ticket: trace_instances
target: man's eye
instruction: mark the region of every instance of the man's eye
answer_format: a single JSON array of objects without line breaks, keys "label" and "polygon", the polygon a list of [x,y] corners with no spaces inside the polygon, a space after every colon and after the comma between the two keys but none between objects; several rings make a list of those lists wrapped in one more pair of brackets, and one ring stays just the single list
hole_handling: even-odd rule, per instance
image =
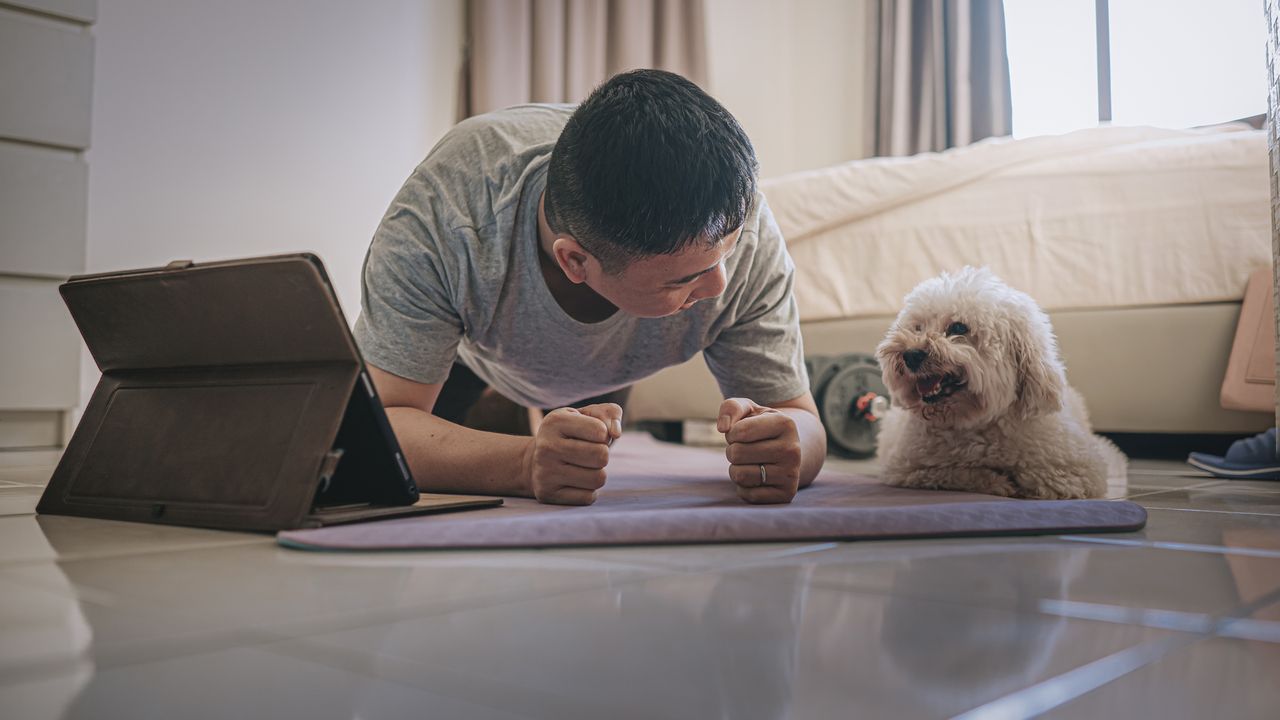
[{"label": "man's eye", "polygon": [[969,332],[969,328],[964,323],[956,321],[950,324],[946,331],[948,335],[959,336],[965,335]]}]

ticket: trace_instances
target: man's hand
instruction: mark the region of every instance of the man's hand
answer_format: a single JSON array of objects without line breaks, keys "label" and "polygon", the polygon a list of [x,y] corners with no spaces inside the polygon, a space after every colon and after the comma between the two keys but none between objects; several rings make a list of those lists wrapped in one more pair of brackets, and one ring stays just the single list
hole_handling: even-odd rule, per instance
[{"label": "man's hand", "polygon": [[622,408],[615,403],[588,406],[580,409],[562,408],[549,413],[543,418],[531,445],[526,464],[532,494],[540,503],[588,506],[595,501],[597,490],[605,484],[610,443],[621,435]]},{"label": "man's hand", "polygon": [[761,406],[746,398],[732,398],[724,401],[720,407],[717,430],[725,434],[728,444],[726,455],[731,465],[729,475],[736,486],[738,495],[747,502],[756,504],[791,503],[799,487],[802,454],[800,440],[795,419],[776,409]]}]

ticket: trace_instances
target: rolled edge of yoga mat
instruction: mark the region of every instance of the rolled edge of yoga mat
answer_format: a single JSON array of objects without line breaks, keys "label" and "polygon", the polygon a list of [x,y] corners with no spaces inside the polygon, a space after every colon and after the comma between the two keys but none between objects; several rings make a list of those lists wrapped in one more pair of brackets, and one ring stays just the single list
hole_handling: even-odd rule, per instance
[{"label": "rolled edge of yoga mat", "polygon": [[1147,511],[1136,503],[1120,500],[1034,501],[1030,500],[980,500],[876,507],[761,506],[678,508],[592,512],[589,507],[544,514],[507,514],[501,509],[448,516],[414,518],[280,533],[276,540],[284,547],[309,550],[358,551],[531,548],[755,542],[799,542],[1036,535],[1067,533],[1132,532],[1145,527]]}]

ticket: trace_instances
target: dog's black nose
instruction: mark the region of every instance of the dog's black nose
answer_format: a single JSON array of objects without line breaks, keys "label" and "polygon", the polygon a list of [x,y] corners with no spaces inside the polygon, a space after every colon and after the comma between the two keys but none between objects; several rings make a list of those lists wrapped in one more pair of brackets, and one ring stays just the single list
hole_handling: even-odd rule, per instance
[{"label": "dog's black nose", "polygon": [[916,371],[924,362],[927,357],[927,353],[919,349],[912,349],[903,352],[902,355],[904,362],[911,371]]}]

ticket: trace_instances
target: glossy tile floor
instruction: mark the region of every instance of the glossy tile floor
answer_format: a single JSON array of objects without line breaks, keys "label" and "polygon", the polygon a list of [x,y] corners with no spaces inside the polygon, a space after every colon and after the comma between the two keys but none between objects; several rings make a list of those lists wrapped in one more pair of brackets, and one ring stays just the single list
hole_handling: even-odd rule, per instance
[{"label": "glossy tile floor", "polygon": [[[0,469],[0,717],[17,720],[48,718],[609,718],[1127,718],[1280,718],[1280,483],[1215,482],[1171,461],[1134,461],[1127,485],[1111,489],[1150,508],[1149,527],[1137,534],[973,540],[627,548],[561,551],[316,554],[281,549],[267,536],[33,515],[33,508],[52,467],[9,455]],[[875,471],[871,464],[842,463],[853,470]]]}]

